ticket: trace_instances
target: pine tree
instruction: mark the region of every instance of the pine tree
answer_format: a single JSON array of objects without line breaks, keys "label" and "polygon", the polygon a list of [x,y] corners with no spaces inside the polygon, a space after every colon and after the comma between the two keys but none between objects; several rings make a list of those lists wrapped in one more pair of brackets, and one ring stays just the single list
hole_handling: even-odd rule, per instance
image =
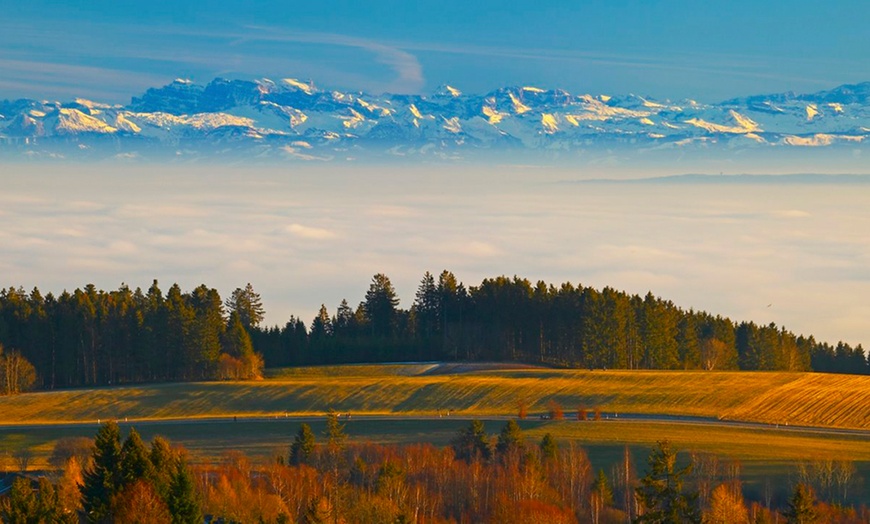
[{"label": "pine tree", "polygon": [[238,288],[233,291],[230,298],[227,299],[225,304],[230,311],[238,313],[241,321],[245,328],[249,329],[258,326],[263,319],[265,313],[259,293],[255,293],[252,285],[249,282],[244,289]]},{"label": "pine tree", "polygon": [[196,495],[193,478],[183,457],[179,457],[175,464],[175,471],[170,484],[169,495],[167,502],[172,518],[172,524],[202,524],[203,518],[198,499]]},{"label": "pine tree", "polygon": [[524,442],[522,431],[518,424],[515,420],[510,419],[502,429],[498,437],[496,448],[497,454],[504,456],[522,449]]},{"label": "pine tree", "polygon": [[22,477],[18,477],[13,482],[9,497],[4,500],[0,501],[0,517],[2,517],[2,522],[15,523],[24,523],[35,522],[30,519],[37,513],[37,497],[28,478]]},{"label": "pine tree", "polygon": [[542,457],[544,461],[555,460],[558,453],[558,445],[556,441],[550,433],[546,433],[540,443],[540,449]]},{"label": "pine tree", "polygon": [[95,438],[93,457],[93,463],[84,476],[84,483],[81,489],[83,498],[83,506],[86,517],[91,522],[103,522],[110,519],[110,507],[112,499],[119,489],[121,482],[121,456],[120,431],[117,424],[112,420],[102,425]]},{"label": "pine tree", "polygon": [[796,486],[792,497],[789,501],[788,508],[784,515],[788,524],[812,524],[818,522],[819,518],[814,506],[815,501],[815,497],[811,488],[801,483]]},{"label": "pine tree", "polygon": [[176,457],[170,446],[169,442],[163,437],[157,436],[152,440],[150,453],[149,456],[152,467],[152,476],[151,480],[155,490],[163,500],[168,500],[170,484],[175,473],[175,465]]},{"label": "pine tree", "polygon": [[293,465],[305,464],[311,457],[315,449],[315,436],[308,424],[302,423],[297,433],[291,446],[288,462]]},{"label": "pine tree", "polygon": [[334,409],[330,409],[327,414],[326,427],[325,433],[327,438],[327,443],[330,448],[343,449],[347,436],[347,435],[344,431],[344,425],[339,422],[339,415]]},{"label": "pine tree", "polygon": [[470,425],[462,429],[451,443],[454,451],[454,455],[457,460],[464,460],[469,463],[478,460],[489,460],[491,456],[491,451],[489,441],[482,422],[478,420],[473,420]]},{"label": "pine tree", "polygon": [[671,449],[669,441],[661,441],[648,458],[649,471],[641,480],[641,485],[637,490],[638,498],[645,508],[645,513],[637,518],[635,522],[660,524],[695,523],[701,523],[701,516],[696,503],[697,493],[683,492],[683,478],[690,473],[692,468],[691,464],[681,469],[676,468],[677,453]]},{"label": "pine tree", "polygon": [[593,492],[597,494],[603,506],[609,506],[613,504],[613,493],[603,469],[600,469],[593,485]]},{"label": "pine tree", "polygon": [[148,451],[136,429],[131,429],[121,448],[120,475],[122,486],[130,485],[139,480],[150,480],[153,476],[153,468]]},{"label": "pine tree", "polygon": [[385,275],[380,273],[373,276],[370,287],[365,296],[364,309],[370,324],[372,336],[387,338],[392,337],[395,331],[397,308],[399,301],[390,279]]}]

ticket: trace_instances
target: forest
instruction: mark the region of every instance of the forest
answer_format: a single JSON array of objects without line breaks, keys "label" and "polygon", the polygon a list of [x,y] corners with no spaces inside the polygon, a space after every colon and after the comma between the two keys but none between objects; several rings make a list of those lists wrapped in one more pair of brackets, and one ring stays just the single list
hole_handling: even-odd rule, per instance
[{"label": "forest", "polygon": [[265,462],[254,462],[237,451],[205,464],[190,465],[185,450],[156,435],[149,447],[132,427],[124,439],[116,422],[103,423],[94,439],[80,437],[58,441],[52,456],[54,468],[37,479],[19,475],[8,497],[0,498],[0,518],[4,522],[57,522],[174,523],[230,522],[373,523],[473,523],[494,522],[566,524],[577,523],[699,523],[722,524],[783,522],[792,523],[822,522],[839,523],[867,522],[868,509],[849,503],[849,493],[861,483],[851,462],[802,464],[786,495],[773,498],[760,492],[747,498],[741,479],[741,464],[701,453],[678,452],[668,441],[662,441],[650,451],[646,464],[637,464],[627,447],[610,467],[594,469],[585,449],[574,444],[556,441],[548,432],[538,443],[527,440],[515,419],[506,421],[495,436],[489,433],[482,422],[474,420],[458,431],[448,448],[422,444],[400,446],[350,442],[338,413],[328,412],[324,434],[318,436],[303,422],[283,450]]},{"label": "forest", "polygon": [[57,295],[9,287],[0,292],[0,390],[10,394],[30,388],[46,389],[127,383],[254,378],[266,367],[369,362],[431,361],[518,361],[566,367],[622,369],[778,370],[870,374],[870,365],[861,345],[817,341],[813,336],[797,335],[777,325],[732,320],[701,311],[687,310],[652,294],[632,295],[607,287],[600,289],[567,283],[557,286],[516,277],[486,278],[478,286],[466,286],[447,270],[436,276],[425,272],[410,308],[401,308],[397,293],[387,275],[374,274],[364,298],[355,308],[344,299],[332,313],[324,304],[310,323],[293,316],[282,325],[263,326],[265,307],[251,285],[235,289],[225,301],[216,289],[201,285],[186,293],[175,283],[164,293],[156,281],[146,290],[123,285],[113,291],[98,290],[92,285]]}]

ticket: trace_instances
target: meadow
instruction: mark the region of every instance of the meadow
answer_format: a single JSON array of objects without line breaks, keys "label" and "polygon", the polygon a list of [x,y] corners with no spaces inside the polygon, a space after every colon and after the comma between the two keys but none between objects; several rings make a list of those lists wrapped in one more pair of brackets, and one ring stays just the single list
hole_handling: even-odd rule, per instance
[{"label": "meadow", "polygon": [[546,412],[552,401],[560,405],[568,417],[580,408],[614,413],[700,417],[725,420],[833,428],[870,429],[870,377],[814,373],[599,370],[570,370],[508,366],[422,363],[418,364],[328,366],[270,370],[264,380],[231,382],[176,383],[61,390],[0,397],[0,424],[51,424],[115,419],[148,420],[267,416],[318,416],[330,408],[359,415],[434,416],[447,411],[462,416],[515,416],[523,404],[531,416]]},{"label": "meadow", "polygon": [[[352,417],[343,421],[352,442],[448,444],[471,418],[481,418],[493,439],[508,418],[516,417],[521,402],[527,406],[528,418],[519,422],[528,440],[534,444],[548,432],[564,445],[573,442],[586,448],[593,466],[609,469],[628,447],[638,468],[643,470],[646,456],[657,441],[668,439],[683,452],[706,453],[741,463],[747,489],[759,494],[772,478],[778,487],[789,486],[797,474],[797,464],[820,460],[853,462],[860,477],[870,478],[870,432],[841,433],[834,428],[868,429],[869,377],[799,373],[569,370],[513,366],[421,363],[412,364],[305,367],[269,370],[263,381],[180,383],[39,392],[0,398],[0,470],[14,469],[16,451],[27,448],[31,454],[30,468],[45,468],[58,438],[94,435],[100,422],[112,417],[120,421],[123,433],[134,426],[147,441],[159,434],[188,449],[193,463],[214,464],[229,450],[237,450],[264,464],[285,455],[301,422],[309,423],[320,440],[324,434],[326,409],[333,408]],[[709,420],[625,420],[625,414],[701,417]],[[606,412],[602,420],[576,421],[576,412],[579,407]],[[565,420],[541,419],[554,401],[564,408]],[[770,423],[770,426],[717,424],[715,419]],[[819,426],[817,430],[794,426]]]}]

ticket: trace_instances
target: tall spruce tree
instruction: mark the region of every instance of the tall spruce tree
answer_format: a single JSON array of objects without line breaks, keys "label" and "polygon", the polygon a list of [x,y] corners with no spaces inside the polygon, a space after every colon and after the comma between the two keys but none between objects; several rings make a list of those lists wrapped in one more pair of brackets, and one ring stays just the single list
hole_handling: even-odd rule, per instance
[{"label": "tall spruce tree", "polygon": [[316,444],[314,434],[308,424],[302,423],[297,433],[291,446],[288,461],[292,465],[298,465],[307,463],[311,457],[315,449]]},{"label": "tall spruce tree", "polygon": [[249,329],[258,326],[263,320],[265,313],[260,295],[255,292],[251,283],[247,283],[244,289],[240,288],[235,289],[225,303],[229,311],[238,313],[239,317],[245,328]]},{"label": "tall spruce tree", "polygon": [[698,493],[684,490],[684,477],[690,473],[692,468],[691,464],[679,469],[676,466],[677,455],[668,441],[660,441],[648,458],[649,471],[641,480],[641,486],[637,488],[636,494],[646,511],[634,521],[640,523],[662,524],[701,523],[701,516],[697,503]]},{"label": "tall spruce tree", "polygon": [[183,457],[179,457],[175,462],[175,471],[169,489],[169,496],[167,502],[172,518],[172,524],[201,524],[203,520],[200,504],[196,494],[193,477]]},{"label": "tall spruce tree", "polygon": [[131,428],[129,435],[125,440],[121,448],[120,473],[121,486],[131,485],[139,480],[150,480],[153,476],[153,466],[147,449],[140,436],[136,430]]},{"label": "tall spruce tree", "polygon": [[84,473],[84,482],[81,488],[85,515],[88,521],[97,523],[110,521],[111,501],[121,485],[121,455],[120,432],[118,425],[113,420],[103,424],[96,434],[93,451],[93,462],[90,468]]},{"label": "tall spruce tree", "polygon": [[390,280],[386,275],[379,273],[373,276],[369,289],[365,295],[364,310],[373,336],[379,338],[391,338],[395,332],[397,311],[399,300]]}]

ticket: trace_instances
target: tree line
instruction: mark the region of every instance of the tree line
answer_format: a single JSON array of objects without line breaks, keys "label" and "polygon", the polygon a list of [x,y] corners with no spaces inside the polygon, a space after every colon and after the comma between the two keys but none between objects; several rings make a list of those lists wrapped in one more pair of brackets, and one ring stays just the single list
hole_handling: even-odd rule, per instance
[{"label": "tree line", "polygon": [[[249,332],[262,319],[263,311],[259,298],[250,286],[238,289],[224,303],[216,289],[202,285],[185,294],[176,283],[164,294],[155,280],[146,292],[123,285],[116,291],[99,291],[92,285],[56,296],[50,293],[44,296],[35,287],[30,293],[11,287],[0,292],[0,344],[6,348],[5,356],[0,356],[3,376],[19,376],[9,370],[16,357],[22,357],[35,368],[34,385],[43,388],[101,385],[136,382],[233,378],[250,378],[259,376],[263,366],[262,357],[254,351]],[[16,364],[15,372],[27,371],[26,366]],[[11,384],[7,378],[0,385]]]},{"label": "tree line", "polygon": [[421,280],[411,307],[401,308],[396,291],[387,275],[375,274],[362,301],[354,308],[344,299],[332,313],[324,304],[310,323],[293,316],[282,326],[263,327],[264,310],[261,299],[249,283],[223,301],[217,290],[203,285],[184,293],[176,283],[164,294],[156,281],[145,291],[123,285],[116,291],[101,291],[92,285],[56,296],[12,287],[0,291],[0,342],[6,349],[0,373],[16,392],[22,388],[8,366],[19,366],[18,355],[33,365],[35,387],[49,388],[160,381],[249,378],[259,376],[262,367],[367,362],[441,360],[537,362],[570,367],[636,369],[779,370],[868,374],[870,366],[862,348],[841,342],[834,346],[809,336],[797,335],[772,323],[737,322],[701,311],[686,310],[652,294],[633,295],[607,287],[601,289],[568,283],[557,286],[516,277],[485,278],[479,285],[467,287],[447,270],[436,276],[427,272]]},{"label": "tree line", "polygon": [[834,347],[811,336],[797,335],[775,324],[760,325],[753,322],[737,322],[701,311],[686,310],[652,294],[633,295],[607,287],[599,289],[566,283],[557,286],[516,277],[485,278],[478,286],[466,287],[448,270],[437,276],[427,272],[419,284],[413,304],[407,309],[400,308],[398,296],[388,276],[375,274],[361,303],[353,309],[344,299],[331,314],[324,304],[310,324],[292,316],[286,325],[252,329],[252,339],[269,366],[281,366],[385,361],[457,360],[538,362],[570,367],[636,369],[775,370],[868,374],[870,366],[862,348],[841,342]]},{"label": "tree line", "polygon": [[256,464],[240,452],[229,452],[220,459],[190,467],[185,452],[158,435],[148,447],[133,428],[122,442],[120,429],[114,421],[102,425],[84,455],[69,452],[57,471],[43,472],[41,478],[18,476],[8,498],[0,500],[0,518],[3,522],[188,523],[214,522],[325,523],[364,522],[418,523],[493,522],[571,524],[578,523],[689,523],[732,524],[753,522],[832,523],[866,522],[868,508],[850,505],[845,489],[860,482],[851,476],[826,491],[824,477],[801,474],[788,495],[764,500],[745,496],[739,463],[716,460],[716,456],[680,453],[666,440],[652,448],[642,474],[627,446],[610,468],[594,468],[585,450],[574,443],[557,441],[549,432],[539,441],[529,441],[516,420],[508,420],[494,436],[477,420],[460,429],[449,446],[352,444],[336,412],[329,412],[321,438],[303,423],[285,451]]}]

